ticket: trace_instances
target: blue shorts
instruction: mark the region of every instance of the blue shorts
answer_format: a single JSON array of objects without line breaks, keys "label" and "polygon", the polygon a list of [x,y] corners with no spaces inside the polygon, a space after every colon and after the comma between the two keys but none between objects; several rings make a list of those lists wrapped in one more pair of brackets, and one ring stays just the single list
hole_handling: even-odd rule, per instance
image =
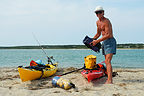
[{"label": "blue shorts", "polygon": [[115,38],[110,38],[108,39],[103,41],[102,46],[102,54],[104,55],[112,53],[112,54],[116,54],[116,42]]}]

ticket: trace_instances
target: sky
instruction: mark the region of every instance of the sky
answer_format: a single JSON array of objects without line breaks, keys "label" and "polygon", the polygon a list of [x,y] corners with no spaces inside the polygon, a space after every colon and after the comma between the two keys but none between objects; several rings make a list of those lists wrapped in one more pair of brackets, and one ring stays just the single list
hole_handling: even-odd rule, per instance
[{"label": "sky", "polygon": [[144,1],[142,0],[0,0],[0,46],[21,46],[34,45],[38,45],[38,44],[33,35],[33,33],[41,45],[76,45],[83,44],[83,40],[86,35],[93,37],[96,33],[96,22],[98,19],[94,12],[96,6],[102,6],[105,11],[105,17],[110,19],[113,27],[113,34],[116,39],[118,44],[133,43],[144,43]]}]

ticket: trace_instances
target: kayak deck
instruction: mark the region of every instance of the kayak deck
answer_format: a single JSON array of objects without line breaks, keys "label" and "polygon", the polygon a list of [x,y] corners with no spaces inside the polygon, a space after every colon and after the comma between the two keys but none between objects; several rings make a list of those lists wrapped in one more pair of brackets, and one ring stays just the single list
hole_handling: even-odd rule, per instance
[{"label": "kayak deck", "polygon": [[83,70],[81,73],[88,81],[89,82],[95,79],[102,77],[104,74],[102,71],[98,70]]},{"label": "kayak deck", "polygon": [[56,73],[57,69],[57,64],[53,65],[49,64],[46,65],[50,67],[43,69],[43,71],[35,70],[36,69],[31,69],[23,67],[18,68],[18,71],[22,82],[25,82],[26,81],[38,79],[42,77],[43,78],[51,76]]}]

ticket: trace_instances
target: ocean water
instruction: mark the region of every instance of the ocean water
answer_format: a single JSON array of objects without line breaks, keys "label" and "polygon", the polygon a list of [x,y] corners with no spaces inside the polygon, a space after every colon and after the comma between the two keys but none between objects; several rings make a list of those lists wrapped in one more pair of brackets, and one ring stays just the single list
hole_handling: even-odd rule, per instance
[{"label": "ocean water", "polygon": [[[27,66],[29,65],[31,60],[42,60],[43,63],[47,63],[47,59],[46,56],[41,49],[1,49],[0,52],[0,67],[12,67],[23,66]],[[84,62],[84,58],[85,56],[93,54],[93,55],[97,56],[97,63],[104,61],[104,57],[100,51],[100,53],[96,53],[91,50],[83,49],[45,49],[46,52],[48,56],[52,56],[55,58],[55,62],[57,62],[59,63],[59,67],[63,68],[66,67],[76,67],[78,68],[83,67]],[[118,49],[117,52],[117,54],[113,56],[112,63],[113,68],[144,68],[144,49]]]}]

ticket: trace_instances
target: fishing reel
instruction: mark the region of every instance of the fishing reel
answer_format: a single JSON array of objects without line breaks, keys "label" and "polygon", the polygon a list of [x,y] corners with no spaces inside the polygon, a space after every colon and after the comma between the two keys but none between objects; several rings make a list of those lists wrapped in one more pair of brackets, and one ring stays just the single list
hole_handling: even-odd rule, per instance
[{"label": "fishing reel", "polygon": [[54,56],[48,57],[47,55],[48,63],[49,65],[51,63],[53,65],[52,59],[54,61],[56,60],[52,57]]}]

